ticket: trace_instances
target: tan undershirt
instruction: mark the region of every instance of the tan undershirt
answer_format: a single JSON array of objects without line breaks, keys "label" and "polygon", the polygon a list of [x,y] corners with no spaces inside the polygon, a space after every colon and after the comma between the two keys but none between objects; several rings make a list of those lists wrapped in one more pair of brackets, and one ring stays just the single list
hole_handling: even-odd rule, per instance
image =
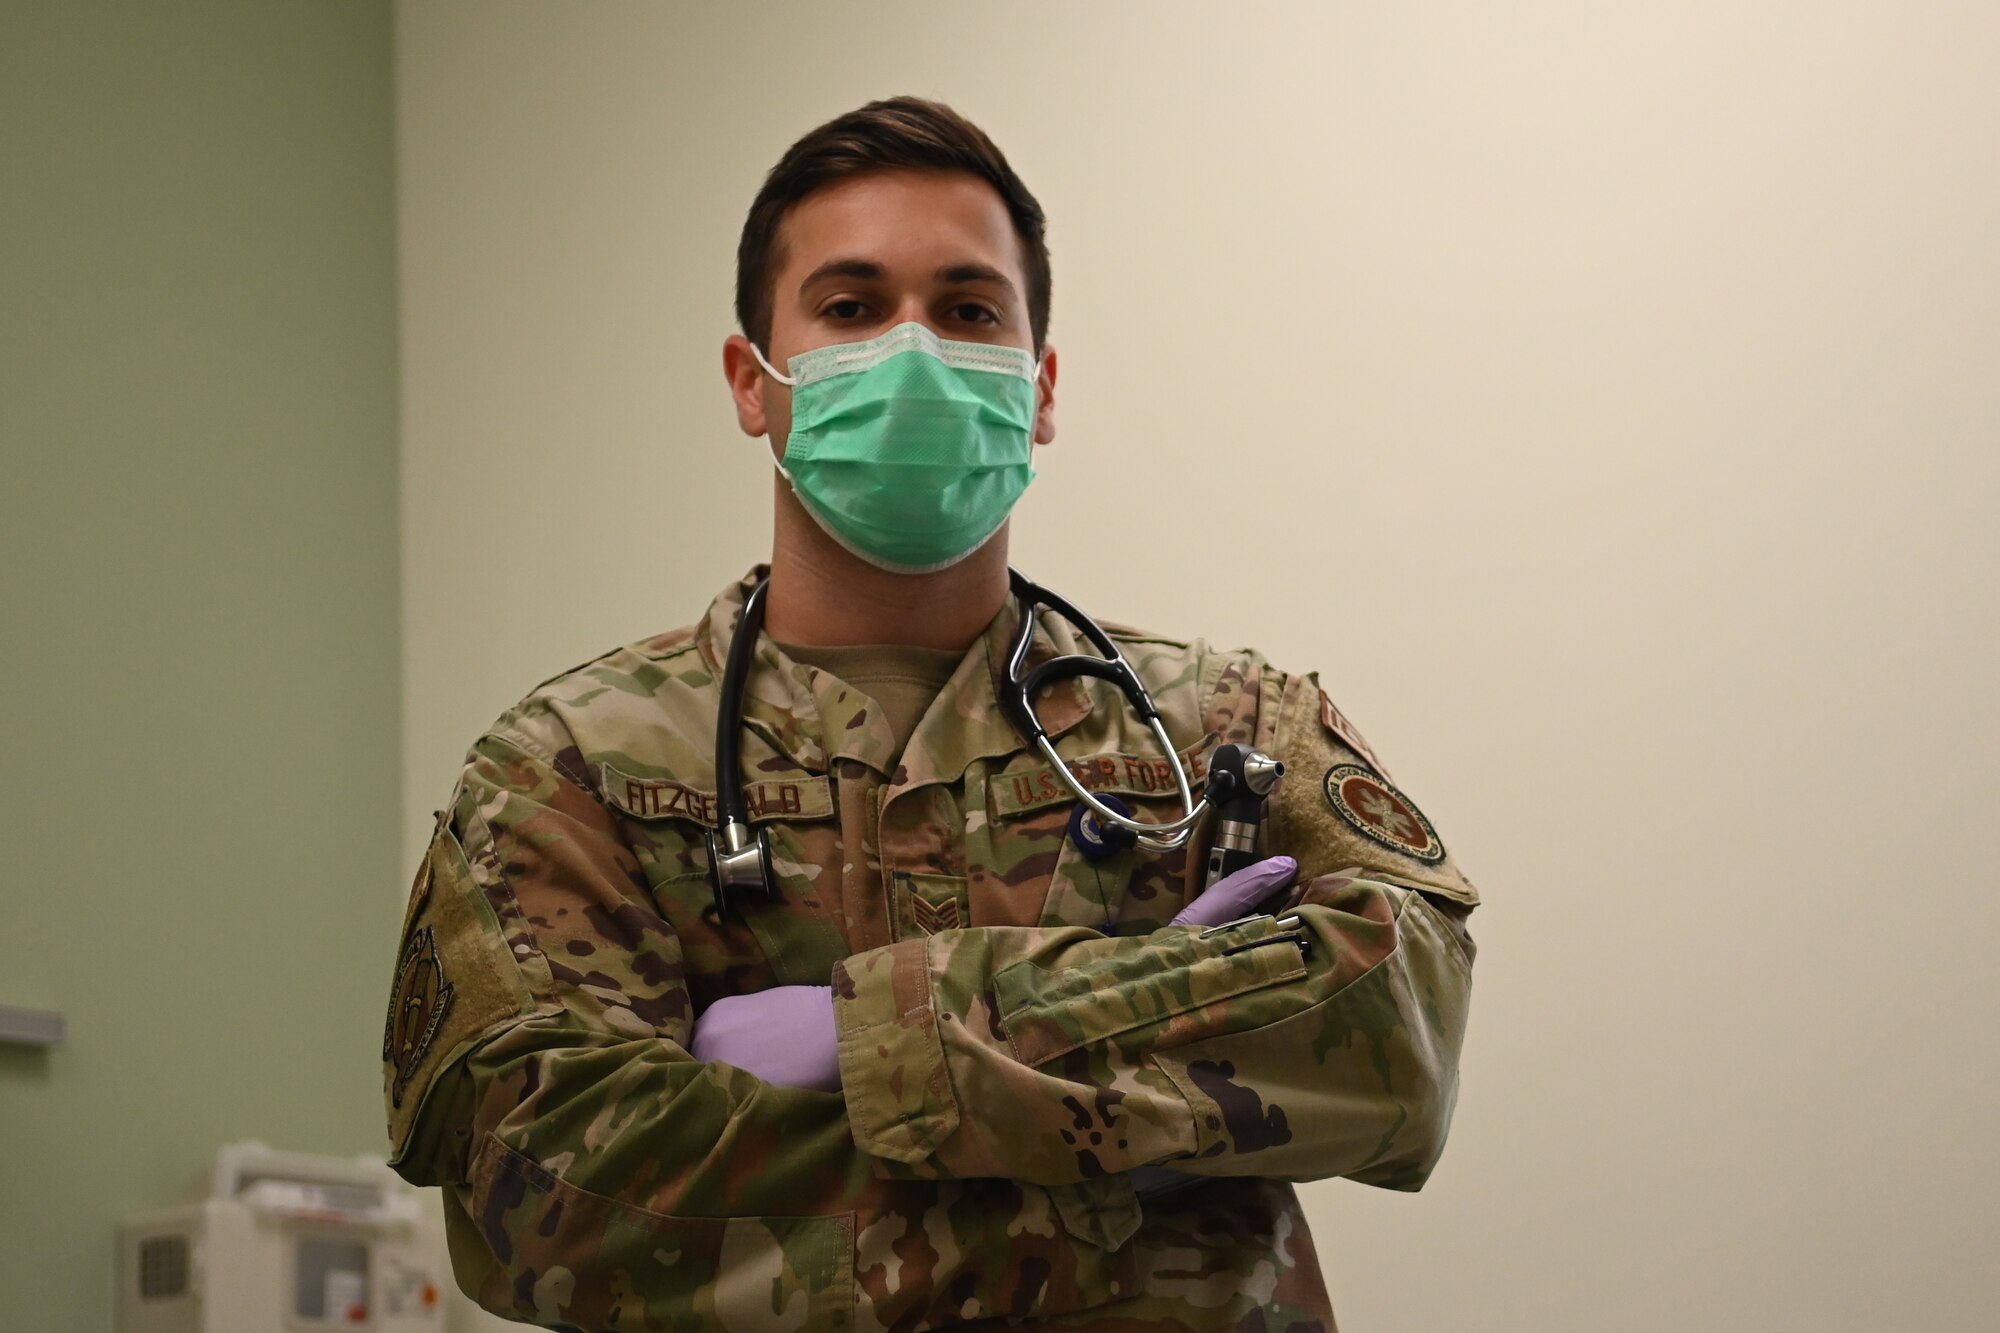
[{"label": "tan undershirt", "polygon": [[868,695],[881,709],[895,738],[895,756],[900,757],[923,714],[954,673],[964,655],[963,651],[902,645],[798,646],[780,643],[778,648],[793,660],[826,672]]}]

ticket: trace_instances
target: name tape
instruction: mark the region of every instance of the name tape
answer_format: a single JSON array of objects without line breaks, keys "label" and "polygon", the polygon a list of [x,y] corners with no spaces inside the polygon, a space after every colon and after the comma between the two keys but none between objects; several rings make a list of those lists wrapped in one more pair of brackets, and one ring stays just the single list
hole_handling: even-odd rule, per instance
[{"label": "name tape", "polygon": [[[644,820],[681,819],[712,826],[716,820],[716,792],[673,780],[641,778],[625,774],[605,763],[601,767],[603,795],[609,804],[631,817]],[[835,813],[830,783],[825,775],[804,775],[795,778],[757,781],[744,786],[745,805],[752,823],[781,819],[800,821],[831,819]]]}]

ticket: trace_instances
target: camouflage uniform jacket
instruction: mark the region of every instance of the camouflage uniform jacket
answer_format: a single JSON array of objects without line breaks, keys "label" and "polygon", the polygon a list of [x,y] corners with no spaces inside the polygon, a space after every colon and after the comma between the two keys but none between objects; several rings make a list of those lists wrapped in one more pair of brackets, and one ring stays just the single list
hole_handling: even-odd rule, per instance
[{"label": "camouflage uniform jacket", "polygon": [[[393,1163],[409,1181],[444,1186],[452,1258],[461,1286],[491,1310],[552,1327],[589,1330],[1047,1328],[1109,1330],[1332,1329],[1324,1281],[1290,1181],[1340,1176],[1399,1190],[1420,1188],[1441,1153],[1455,1098],[1473,949],[1463,922],[1477,899],[1431,828],[1317,686],[1246,653],[1112,629],[1196,771],[1216,743],[1249,741],[1289,764],[1265,820],[1266,849],[1301,863],[1284,911],[1209,932],[1165,923],[1198,889],[1204,851],[1085,860],[1065,834],[1074,799],[1003,717],[995,694],[1003,651],[1019,615],[1010,602],[969,651],[901,755],[863,694],[760,641],[747,688],[741,774],[753,820],[770,830],[783,902],[718,916],[705,867],[720,676],[748,582],[724,591],[699,625],[622,648],[540,686],[476,742],[412,890],[383,1048]],[[844,1091],[787,1089],[687,1054],[693,1020],[715,997],[797,982],[833,986]],[[1035,707],[1076,776],[1159,822],[1178,812],[1172,785],[1140,719],[1108,685],[1078,680],[1049,686]],[[1204,1178],[1175,1193],[1140,1198],[1128,1171],[1163,1162]],[[1081,649],[1065,622],[1041,616],[1032,661]]]}]

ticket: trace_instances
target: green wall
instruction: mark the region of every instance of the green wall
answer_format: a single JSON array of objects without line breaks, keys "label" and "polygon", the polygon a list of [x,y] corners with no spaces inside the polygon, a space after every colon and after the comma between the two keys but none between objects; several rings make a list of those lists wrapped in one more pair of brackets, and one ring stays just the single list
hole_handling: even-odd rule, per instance
[{"label": "green wall", "polygon": [[61,1009],[71,1024],[68,1044],[45,1054],[0,1047],[0,1327],[91,1331],[111,1328],[113,1225],[127,1211],[177,1202],[220,1143],[249,1136],[312,1151],[379,1149],[376,1061],[399,881],[396,375],[391,17],[387,1],[105,3],[0,1],[0,662],[0,732],[6,817],[0,872],[0,1003]]}]

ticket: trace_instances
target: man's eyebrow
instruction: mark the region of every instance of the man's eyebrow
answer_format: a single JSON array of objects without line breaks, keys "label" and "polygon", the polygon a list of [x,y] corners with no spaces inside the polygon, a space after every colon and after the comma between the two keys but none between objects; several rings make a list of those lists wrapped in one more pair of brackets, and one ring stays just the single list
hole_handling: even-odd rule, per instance
[{"label": "man's eyebrow", "polygon": [[1014,290],[1014,285],[1003,272],[988,265],[973,263],[963,263],[940,268],[934,276],[940,283],[953,284],[980,282],[990,282],[1007,289],[1011,294]]},{"label": "man's eyebrow", "polygon": [[864,280],[881,280],[887,271],[881,264],[868,260],[856,258],[832,259],[821,264],[804,278],[799,286],[802,291],[823,279],[833,277],[843,277]]},{"label": "man's eyebrow", "polygon": [[[801,292],[828,278],[847,278],[865,281],[880,281],[886,277],[886,268],[876,261],[860,258],[840,258],[824,262],[809,273],[800,283]],[[1010,293],[1015,291],[1014,284],[1003,272],[989,265],[972,261],[942,266],[933,274],[936,281],[946,284],[986,282],[1002,287]]]}]

